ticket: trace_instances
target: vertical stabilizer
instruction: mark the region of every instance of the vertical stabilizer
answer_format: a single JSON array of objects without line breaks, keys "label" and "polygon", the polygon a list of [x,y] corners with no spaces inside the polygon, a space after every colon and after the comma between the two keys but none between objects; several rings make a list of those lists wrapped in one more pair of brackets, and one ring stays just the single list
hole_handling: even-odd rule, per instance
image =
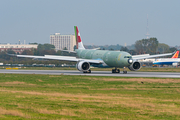
[{"label": "vertical stabilizer", "polygon": [[178,50],[172,57],[173,58],[178,58],[179,52]]},{"label": "vertical stabilizer", "polygon": [[77,26],[74,26],[75,33],[76,43],[76,49],[85,49],[81,40],[80,34]]}]

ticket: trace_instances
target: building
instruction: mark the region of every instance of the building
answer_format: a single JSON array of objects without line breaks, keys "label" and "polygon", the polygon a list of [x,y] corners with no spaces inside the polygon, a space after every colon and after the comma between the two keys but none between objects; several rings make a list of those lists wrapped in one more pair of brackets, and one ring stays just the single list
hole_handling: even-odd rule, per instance
[{"label": "building", "polygon": [[75,35],[61,35],[60,33],[56,33],[52,35],[50,35],[50,44],[54,45],[56,50],[64,50],[66,47],[67,50],[74,51],[74,47],[76,44],[75,39]]},{"label": "building", "polygon": [[9,44],[0,44],[0,51],[6,51],[11,49],[12,50],[17,54],[21,54],[24,50],[32,50],[32,48],[37,49],[38,45],[36,44],[11,44],[7,43]]}]

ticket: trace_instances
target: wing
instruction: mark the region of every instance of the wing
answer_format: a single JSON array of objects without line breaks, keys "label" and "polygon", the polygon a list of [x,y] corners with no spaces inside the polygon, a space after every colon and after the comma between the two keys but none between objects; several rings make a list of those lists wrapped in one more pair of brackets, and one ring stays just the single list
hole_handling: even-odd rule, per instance
[{"label": "wing", "polygon": [[135,60],[145,59],[152,58],[159,57],[171,55],[175,53],[175,52],[171,53],[161,54],[152,55],[142,56],[138,56],[132,59]]},{"label": "wing", "polygon": [[135,59],[140,57],[149,56],[149,54],[141,54],[139,55],[133,55],[132,58]]},{"label": "wing", "polygon": [[101,60],[86,59],[84,59],[68,56],[59,56],[51,55],[39,56],[25,55],[20,55],[10,54],[8,55],[19,57],[27,58],[40,59],[54,60],[69,61],[73,62],[84,61],[89,62],[91,64],[102,64],[105,63]]}]

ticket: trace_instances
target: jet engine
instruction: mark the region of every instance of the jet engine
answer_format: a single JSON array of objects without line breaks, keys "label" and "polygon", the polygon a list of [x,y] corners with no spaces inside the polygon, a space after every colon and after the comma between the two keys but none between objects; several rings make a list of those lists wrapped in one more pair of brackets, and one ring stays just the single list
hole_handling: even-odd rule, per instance
[{"label": "jet engine", "polygon": [[128,66],[129,70],[133,71],[137,71],[138,70],[141,68],[141,63],[137,61],[133,62],[129,67]]},{"label": "jet engine", "polygon": [[172,66],[178,66],[180,64],[176,63],[172,63]]},{"label": "jet engine", "polygon": [[90,69],[90,66],[89,62],[83,61],[81,61],[76,64],[76,68],[80,71],[86,72],[87,71]]}]

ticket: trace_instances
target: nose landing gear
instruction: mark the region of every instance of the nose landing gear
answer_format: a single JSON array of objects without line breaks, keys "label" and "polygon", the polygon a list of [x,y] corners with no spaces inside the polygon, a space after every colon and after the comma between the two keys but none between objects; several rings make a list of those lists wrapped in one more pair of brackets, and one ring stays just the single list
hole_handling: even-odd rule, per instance
[{"label": "nose landing gear", "polygon": [[123,74],[127,74],[127,71],[125,66],[123,69]]},{"label": "nose landing gear", "polygon": [[[112,73],[120,73],[120,70],[116,68],[114,69],[112,69]],[[127,74],[127,71],[125,66],[123,69],[123,74]]]}]

